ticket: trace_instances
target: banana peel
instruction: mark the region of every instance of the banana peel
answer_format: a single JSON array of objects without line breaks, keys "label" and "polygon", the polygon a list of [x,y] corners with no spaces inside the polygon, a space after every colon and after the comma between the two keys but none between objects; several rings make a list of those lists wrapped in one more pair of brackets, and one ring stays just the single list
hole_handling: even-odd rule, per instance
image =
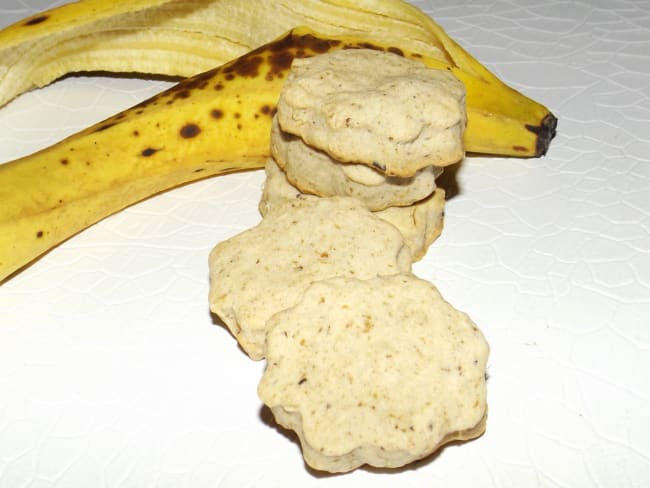
[{"label": "banana peel", "polygon": [[[69,73],[94,71],[150,74],[187,77],[210,69],[271,41],[296,26],[303,25],[325,36],[352,36],[383,46],[391,46],[445,62],[464,83],[473,83],[475,92],[483,91],[484,96],[475,98],[476,116],[468,123],[467,152],[514,157],[538,157],[545,154],[555,133],[557,120],[548,109],[504,84],[457,43],[430,17],[413,5],[400,0],[189,0],[80,0],[31,16],[0,31],[0,106],[6,103],[25,91],[45,85]],[[489,131],[494,117],[503,120],[499,135]]]},{"label": "banana peel", "polygon": [[[320,34],[307,27],[299,27],[227,63],[186,79],[169,89],[135,106],[34,154],[0,165],[0,272],[0,283],[58,244],[105,217],[148,197],[191,181],[229,172],[261,168],[269,155],[271,121],[283,82],[295,57],[309,56],[344,48],[368,48],[385,50],[418,60],[432,68],[451,70],[466,86],[468,121],[465,139],[466,151],[498,155],[539,156],[545,152],[555,130],[556,119],[547,108],[504,84],[449,38],[429,50],[433,56],[410,50],[397,43],[384,44],[363,36]],[[51,17],[40,21],[38,16],[24,22],[44,26]],[[115,18],[109,8],[108,19]]]}]

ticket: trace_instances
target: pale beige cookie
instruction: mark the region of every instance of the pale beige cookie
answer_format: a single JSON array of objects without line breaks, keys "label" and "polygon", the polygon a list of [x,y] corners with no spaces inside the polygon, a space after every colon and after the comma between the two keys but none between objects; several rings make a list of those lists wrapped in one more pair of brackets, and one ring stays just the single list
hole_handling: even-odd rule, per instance
[{"label": "pale beige cookie", "polygon": [[376,217],[356,199],[340,197],[296,200],[277,211],[269,213],[257,226],[217,245],[209,256],[210,278],[209,302],[211,311],[218,315],[252,359],[262,359],[263,353],[266,321],[273,314],[293,305],[312,282],[336,276],[365,278],[408,271],[411,265],[411,256],[399,231],[392,225]]},{"label": "pale beige cookie", "polygon": [[297,200],[313,200],[319,198],[313,195],[306,195],[289,183],[284,173],[273,158],[269,158],[264,166],[265,178],[262,188],[262,193],[258,207],[259,212],[264,217],[269,213]]},{"label": "pale beige cookie", "polygon": [[[391,207],[373,213],[378,217],[394,225],[401,233],[407,246],[410,250],[414,261],[422,258],[431,244],[438,238],[443,229],[444,219],[445,191],[441,188],[437,188],[433,194],[425,199],[407,207]],[[259,205],[260,214],[264,215],[289,203],[297,200],[314,199],[319,197],[302,193],[287,180],[286,176],[273,159],[269,159],[265,167],[266,177]]]},{"label": "pale beige cookie", "polygon": [[315,469],[333,472],[345,472],[366,464],[378,467],[399,467],[427,456],[449,441],[472,439],[484,431],[487,408],[485,378],[488,346],[482,334],[470,318],[447,303],[433,285],[408,273],[365,280],[339,278],[313,283],[298,304],[275,315],[269,320],[266,347],[267,367],[258,386],[258,393],[262,401],[270,408],[279,424],[296,432],[300,440],[305,461]]},{"label": "pale beige cookie", "polygon": [[277,163],[284,171],[289,182],[302,192],[322,196],[351,196],[359,199],[371,210],[375,211],[394,206],[406,206],[430,196],[436,188],[436,179],[442,172],[442,168],[430,166],[420,169],[411,177],[388,176],[364,164],[340,163],[324,152],[309,146],[300,138],[280,130],[276,117],[274,117],[271,135],[271,152]]},{"label": "pale beige cookie", "polygon": [[438,187],[431,196],[412,205],[405,207],[390,207],[374,213],[379,217],[392,224],[400,230],[406,244],[410,248],[414,262],[420,260],[426,253],[429,247],[442,233],[444,222],[445,190]]},{"label": "pale beige cookie", "polygon": [[301,137],[308,145],[326,152],[338,161],[367,164],[388,175],[412,177],[419,169],[429,166],[445,166],[459,161],[464,156],[463,135],[466,124],[465,91],[463,84],[448,71],[431,69],[419,62],[395,54],[366,49],[335,51],[317,56],[295,60],[280,96],[277,109],[278,120],[282,130]]}]

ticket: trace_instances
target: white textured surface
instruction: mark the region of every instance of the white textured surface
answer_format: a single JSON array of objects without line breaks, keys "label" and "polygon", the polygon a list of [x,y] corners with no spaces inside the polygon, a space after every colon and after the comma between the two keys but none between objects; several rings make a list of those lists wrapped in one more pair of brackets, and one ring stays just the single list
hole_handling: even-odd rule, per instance
[{"label": "white textured surface", "polygon": [[[207,254],[214,244],[256,223],[261,173],[222,177],[178,189],[128,209],[73,238],[0,287],[0,487],[242,487],[246,486],[419,487],[650,487],[650,173],[650,4],[646,1],[429,0],[417,2],[473,54],[512,85],[549,106],[560,119],[559,132],[546,158],[532,160],[468,158],[457,173],[461,192],[448,203],[445,231],[415,271],[436,283],[449,301],[472,316],[491,342],[489,392],[490,414],[486,435],[476,441],[450,447],[417,466],[392,474],[361,470],[345,476],[319,477],[305,469],[296,444],[271,426],[254,391],[264,364],[248,361],[225,330],[212,321],[207,306]],[[27,154],[162,89],[161,83],[123,79],[71,78],[23,96],[0,110],[0,162]],[[0,7],[0,23],[5,25],[54,2],[50,0],[5,0]]]}]

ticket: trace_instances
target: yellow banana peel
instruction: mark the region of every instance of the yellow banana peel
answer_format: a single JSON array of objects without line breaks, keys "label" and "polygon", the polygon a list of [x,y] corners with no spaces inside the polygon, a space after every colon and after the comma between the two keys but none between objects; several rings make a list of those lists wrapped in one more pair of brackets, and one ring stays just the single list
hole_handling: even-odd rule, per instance
[{"label": "yellow banana peel", "polygon": [[[310,1],[250,2],[265,7],[264,15],[276,14],[278,18],[264,17],[264,21],[276,27],[265,29],[259,19],[229,28],[238,32],[216,41],[219,46],[230,45],[229,53],[244,50],[281,24],[289,22],[281,15],[310,20],[331,32],[319,34],[310,27],[298,27],[224,64],[187,78],[166,91],[37,153],[0,165],[0,283],[61,242],[103,218],[141,200],[185,183],[218,174],[262,167],[269,153],[271,119],[285,78],[294,57],[314,55],[341,48],[371,48],[394,52],[423,62],[432,68],[450,70],[466,85],[468,122],[465,141],[466,151],[509,156],[538,156],[544,154],[554,133],[556,119],[547,108],[505,85],[445,34],[435,23],[412,5],[396,1],[365,0],[360,2],[334,1]],[[0,54],[5,55],[6,46],[22,47],[24,57],[39,50],[34,47],[49,42],[44,56],[50,60],[30,61],[21,69],[27,84],[15,85],[16,72],[4,67],[0,87],[6,101],[25,90],[49,82],[66,73],[81,70],[103,70],[160,73],[144,63],[153,45],[159,54],[153,63],[167,59],[163,74],[175,74],[171,68],[183,66],[184,53],[207,35],[203,30],[209,22],[196,14],[227,6],[225,17],[244,19],[258,16],[248,2],[222,1],[153,1],[109,2],[86,0],[37,15],[0,32]],[[170,38],[185,40],[174,48],[159,41],[180,22],[197,24],[190,36],[185,30]],[[137,11],[141,28],[130,30],[136,21],[123,30],[127,37],[115,34],[115,20]],[[154,29],[148,45],[141,35],[142,25],[165,25]],[[167,23],[148,18],[163,11]],[[78,16],[85,13],[92,21],[80,21]],[[48,35],[68,46],[67,52]],[[201,60],[213,64],[217,55]],[[91,26],[97,28],[97,35],[88,32]],[[232,42],[235,37],[250,44]],[[138,33],[137,42],[129,34]],[[176,17],[182,9],[186,16]],[[102,64],[96,60],[116,61]],[[40,62],[44,72],[37,73]]]},{"label": "yellow banana peel", "polygon": [[[96,71],[105,72],[130,72],[187,77],[213,68],[275,39],[296,26],[306,26],[325,36],[350,36],[383,46],[392,46],[446,62],[466,85],[473,83],[472,92],[485,94],[474,98],[475,117],[468,123],[467,151],[505,156],[532,157],[544,155],[555,132],[556,120],[547,108],[505,85],[460,46],[431,18],[413,5],[400,0],[115,0],[80,0],[27,18],[0,31],[0,106],[29,89],[46,85],[68,73]],[[505,137],[489,131],[493,119],[501,119]]]}]

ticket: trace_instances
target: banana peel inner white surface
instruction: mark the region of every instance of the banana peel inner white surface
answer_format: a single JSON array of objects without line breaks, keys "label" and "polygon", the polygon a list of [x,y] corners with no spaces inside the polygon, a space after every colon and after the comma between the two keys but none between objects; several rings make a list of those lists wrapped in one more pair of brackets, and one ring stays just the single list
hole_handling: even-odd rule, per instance
[{"label": "banana peel inner white surface", "polygon": [[[469,314],[486,335],[491,347],[488,387],[489,416],[485,435],[475,441],[447,447],[431,458],[394,473],[360,470],[344,476],[320,477],[304,468],[297,443],[277,430],[255,394],[263,364],[250,361],[208,311],[207,254],[214,244],[258,223],[257,202],[263,177],[261,172],[222,176],[176,189],[120,212],[65,242],[0,287],[0,487],[38,483],[48,486],[352,486],[642,486],[650,477],[650,418],[647,412],[650,324],[650,142],[647,135],[650,75],[639,68],[649,61],[639,32],[649,25],[641,2],[621,1],[607,10],[566,1],[534,6],[520,0],[484,2],[415,1],[478,59],[514,87],[548,105],[560,119],[558,135],[543,159],[468,158],[444,178],[450,189],[444,231],[414,272],[436,284],[449,302]],[[165,82],[122,78],[72,77],[21,96],[0,110],[0,162],[31,153],[160,91]],[[52,5],[51,1],[3,2],[0,21],[4,25]]]}]

